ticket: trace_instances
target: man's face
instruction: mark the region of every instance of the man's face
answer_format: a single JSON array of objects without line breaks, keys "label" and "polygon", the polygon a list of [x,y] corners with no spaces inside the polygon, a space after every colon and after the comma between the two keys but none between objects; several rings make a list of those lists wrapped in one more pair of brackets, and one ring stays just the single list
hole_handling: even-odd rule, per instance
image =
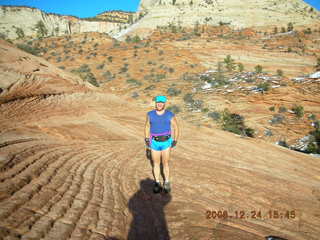
[{"label": "man's face", "polygon": [[164,109],[165,107],[165,103],[161,102],[156,102],[156,110],[160,111]]}]

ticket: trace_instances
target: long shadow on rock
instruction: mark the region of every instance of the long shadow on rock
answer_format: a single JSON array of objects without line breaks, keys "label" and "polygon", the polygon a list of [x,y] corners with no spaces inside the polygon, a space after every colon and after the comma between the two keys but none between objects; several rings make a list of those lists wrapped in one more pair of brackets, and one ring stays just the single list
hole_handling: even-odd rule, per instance
[{"label": "long shadow on rock", "polygon": [[164,211],[164,207],[171,201],[171,197],[170,193],[166,194],[167,193],[154,194],[152,191],[154,181],[149,178],[140,181],[140,188],[130,199],[128,205],[130,211],[133,216],[127,240],[170,240],[170,238],[166,220]]}]

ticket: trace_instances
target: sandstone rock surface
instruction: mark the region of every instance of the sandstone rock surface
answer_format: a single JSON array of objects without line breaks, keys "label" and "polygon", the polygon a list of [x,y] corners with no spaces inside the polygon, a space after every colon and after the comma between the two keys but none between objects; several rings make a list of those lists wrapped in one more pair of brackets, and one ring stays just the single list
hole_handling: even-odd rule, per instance
[{"label": "sandstone rock surface", "polygon": [[166,26],[170,24],[178,25],[186,27],[194,26],[197,24],[202,24],[213,25],[226,24],[238,29],[249,27],[278,26],[285,26],[291,22],[296,26],[310,24],[320,20],[320,15],[318,11],[303,1],[301,0],[258,0],[174,0],[141,0],[139,7],[139,11],[148,13],[139,22],[139,26],[134,26],[131,31],[140,33],[141,29],[154,29],[158,26]]},{"label": "sandstone rock surface", "polygon": [[[0,97],[0,239],[122,239],[177,239],[225,239],[263,240],[265,236],[274,235],[295,240],[317,240],[320,233],[320,169],[318,159],[255,139],[240,138],[230,133],[206,128],[197,128],[178,118],[182,132],[181,139],[176,148],[172,150],[171,169],[173,187],[171,195],[151,195],[152,181],[151,164],[147,158],[143,140],[145,114],[149,109],[144,109],[109,93],[104,93],[68,73],[62,71],[40,58],[24,53],[5,43],[0,41],[0,86],[3,90]],[[226,210],[233,218],[208,219],[208,211]],[[267,215],[270,209],[285,214],[278,218]],[[254,218],[252,211],[261,211],[261,217]],[[236,218],[236,211],[240,217],[240,211],[244,212],[244,218]],[[290,218],[284,216],[288,210]]]}]

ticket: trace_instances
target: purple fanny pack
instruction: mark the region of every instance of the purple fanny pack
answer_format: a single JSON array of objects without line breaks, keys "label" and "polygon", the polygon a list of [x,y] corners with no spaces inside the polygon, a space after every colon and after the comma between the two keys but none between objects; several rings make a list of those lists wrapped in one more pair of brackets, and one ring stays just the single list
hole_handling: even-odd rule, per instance
[{"label": "purple fanny pack", "polygon": [[151,133],[150,136],[149,140],[151,145],[152,142],[152,139],[153,137],[162,136],[170,135],[171,133],[171,131],[166,132],[157,134],[155,134]]}]

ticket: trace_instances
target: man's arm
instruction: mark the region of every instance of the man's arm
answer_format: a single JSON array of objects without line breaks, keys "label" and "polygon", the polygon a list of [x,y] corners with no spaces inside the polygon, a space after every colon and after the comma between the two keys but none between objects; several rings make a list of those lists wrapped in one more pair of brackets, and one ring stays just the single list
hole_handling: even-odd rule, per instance
[{"label": "man's arm", "polygon": [[173,127],[174,131],[174,140],[177,141],[178,141],[180,133],[179,134],[179,129],[177,120],[175,116],[171,119],[171,123]]}]

